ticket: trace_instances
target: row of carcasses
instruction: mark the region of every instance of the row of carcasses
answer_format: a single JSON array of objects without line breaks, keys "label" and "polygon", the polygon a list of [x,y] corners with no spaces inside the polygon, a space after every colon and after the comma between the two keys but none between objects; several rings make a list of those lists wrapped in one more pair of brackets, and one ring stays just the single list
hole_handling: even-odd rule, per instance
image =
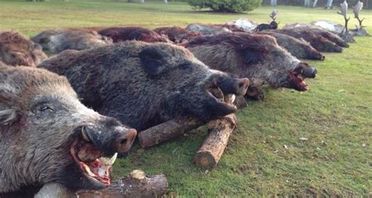
[{"label": "row of carcasses", "polygon": [[[191,24],[187,28],[167,27],[151,30],[140,27],[126,27],[50,30],[44,31],[29,39],[15,32],[1,32],[0,37],[1,49],[0,60],[9,65],[23,65],[44,67],[59,74],[66,76],[85,103],[101,113],[119,118],[122,122],[140,130],[153,126],[179,115],[190,115],[204,120],[208,120],[235,111],[234,107],[223,105],[215,101],[204,100],[209,96],[202,94],[199,85],[203,85],[206,93],[215,96],[219,99],[244,93],[245,98],[261,99],[263,95],[261,87],[267,85],[274,88],[283,87],[303,91],[309,89],[304,78],[314,78],[318,70],[301,60],[306,59],[324,60],[324,56],[319,52],[341,52],[343,47],[349,46],[336,34],[312,25],[259,32],[243,32],[237,27],[230,25],[209,25]],[[210,78],[208,83],[204,82],[211,70],[205,70],[205,65],[212,69],[228,73],[228,76]],[[238,97],[237,107],[246,105],[243,97]],[[194,65],[200,60],[204,65],[204,72]],[[138,64],[148,74],[144,75],[139,69]],[[244,88],[248,85],[246,78],[250,80],[247,92]],[[218,88],[217,93],[207,89]],[[44,53],[51,55],[49,60]],[[136,40],[136,42],[125,42],[129,40]]]},{"label": "row of carcasses", "polygon": [[[296,57],[288,52],[292,49],[294,54],[302,50],[305,57],[309,58],[312,51],[320,61],[325,58],[315,48],[327,51],[341,51],[340,45],[348,45],[330,41],[338,36],[327,32],[322,37],[319,29],[270,31],[265,33],[224,32],[227,27],[211,26],[200,26],[209,30],[213,35],[205,36],[179,28],[163,28],[158,30],[161,34],[141,28],[112,28],[99,30],[99,34],[93,30],[60,30],[43,32],[32,39],[36,44],[16,32],[1,32],[0,37],[0,56],[5,65],[21,65],[36,66],[40,68],[10,67],[0,66],[0,113],[1,151],[0,166],[3,171],[0,180],[0,193],[19,190],[23,186],[39,184],[43,185],[46,181],[55,181],[69,188],[78,189],[100,188],[109,183],[109,171],[115,157],[107,159],[101,157],[118,152],[127,152],[133,143],[135,132],[109,117],[103,117],[81,105],[65,80],[41,68],[66,76],[84,104],[104,115],[113,117],[138,130],[143,130],[169,120],[184,117],[194,117],[205,122],[234,112],[238,109],[233,103],[236,97],[248,96],[259,97],[258,87],[265,83],[273,87],[285,87],[303,91],[308,90],[303,78],[308,77],[315,78],[316,70]],[[300,35],[312,45],[287,35]],[[154,36],[167,42],[145,43],[153,41]],[[47,60],[42,48],[49,54],[58,53]],[[131,38],[144,41],[122,41]],[[77,132],[81,132],[81,136],[73,136]],[[294,46],[293,41],[303,44]],[[113,40],[119,44],[110,44]],[[30,165],[23,168],[22,164]],[[169,40],[179,45],[172,44]]]},{"label": "row of carcasses", "polygon": [[[301,60],[307,59],[314,60],[324,60],[325,56],[320,52],[342,52],[342,48],[349,46],[341,37],[336,34],[313,25],[289,26],[283,29],[258,32],[246,32],[233,25],[212,25],[190,24],[186,28],[174,27],[165,27],[152,30],[140,27],[124,27],[77,29],[50,30],[44,31],[32,38],[33,42],[39,45],[32,44],[21,36],[13,32],[5,32],[0,35],[0,42],[5,40],[11,46],[2,50],[2,61],[11,65],[37,65],[47,57],[40,51],[40,44],[44,52],[50,55],[57,54],[65,50],[81,50],[99,47],[129,40],[137,40],[150,43],[157,42],[173,43],[187,48],[200,60],[212,68],[249,78],[254,82],[248,95],[254,98],[261,98],[262,94],[255,89],[265,82],[272,87],[282,87],[291,88],[301,91],[308,90],[303,80],[307,77],[315,77],[316,70]],[[286,82],[285,77],[293,80]]]}]

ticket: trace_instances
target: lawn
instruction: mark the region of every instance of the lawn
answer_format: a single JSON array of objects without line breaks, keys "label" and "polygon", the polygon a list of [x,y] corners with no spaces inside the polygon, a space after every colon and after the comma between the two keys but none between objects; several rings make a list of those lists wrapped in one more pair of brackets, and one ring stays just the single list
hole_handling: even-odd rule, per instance
[{"label": "lawn", "polygon": [[[203,171],[192,164],[193,156],[205,137],[207,131],[202,128],[176,140],[147,150],[135,148],[128,158],[119,160],[114,168],[115,177],[124,176],[132,169],[142,169],[151,174],[163,173],[167,175],[170,185],[170,196],[189,197],[214,197],[219,196],[236,197],[248,197],[302,196],[309,195],[318,196],[365,197],[372,196],[372,151],[371,147],[372,127],[372,66],[372,37],[360,38],[341,54],[326,54],[325,62],[309,62],[317,66],[318,74],[316,79],[308,81],[311,87],[308,92],[302,93],[286,89],[269,90],[263,102],[250,102],[248,107],[238,113],[239,127],[230,139],[229,145],[217,168],[211,171]],[[20,0],[0,0],[0,30],[11,29],[29,35],[33,35],[42,30],[52,28],[124,25],[137,25],[151,28],[161,26],[184,26],[189,23],[221,23],[243,17],[260,22],[268,22],[271,7],[262,7],[248,13],[240,14],[219,14],[205,11],[201,12],[195,11],[183,3],[171,3],[167,5],[155,2],[148,2],[144,4],[128,3],[124,1],[72,0],[65,2],[58,0],[40,3],[25,2]],[[307,22],[319,19],[327,19],[342,23],[342,17],[336,14],[336,10],[310,9],[295,7],[278,7],[280,25],[296,22]],[[372,11],[362,11],[361,16],[365,17],[365,24],[372,34]],[[354,27],[356,20],[352,19],[349,27]]]}]

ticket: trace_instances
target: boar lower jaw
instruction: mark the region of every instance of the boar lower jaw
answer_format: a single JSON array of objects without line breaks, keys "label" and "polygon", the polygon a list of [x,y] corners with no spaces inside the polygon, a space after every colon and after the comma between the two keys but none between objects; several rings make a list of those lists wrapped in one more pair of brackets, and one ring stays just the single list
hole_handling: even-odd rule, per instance
[{"label": "boar lower jaw", "polygon": [[117,152],[111,158],[103,157],[101,152],[97,149],[90,143],[80,139],[75,141],[72,145],[70,149],[70,153],[74,160],[77,164],[80,169],[85,176],[90,179],[105,186],[111,185],[111,181],[110,174],[112,169],[112,165],[113,165],[117,157]]},{"label": "boar lower jaw", "polygon": [[233,104],[235,100],[235,94],[224,94],[220,88],[218,87],[212,87],[208,89],[208,91],[209,95],[213,97],[218,101],[221,103],[223,103],[227,108],[236,109],[238,108]]},{"label": "boar lower jaw", "polygon": [[291,81],[294,85],[294,88],[299,91],[307,91],[308,89],[308,85],[305,83],[304,78],[302,75],[294,72],[290,72],[289,77],[290,83]]}]

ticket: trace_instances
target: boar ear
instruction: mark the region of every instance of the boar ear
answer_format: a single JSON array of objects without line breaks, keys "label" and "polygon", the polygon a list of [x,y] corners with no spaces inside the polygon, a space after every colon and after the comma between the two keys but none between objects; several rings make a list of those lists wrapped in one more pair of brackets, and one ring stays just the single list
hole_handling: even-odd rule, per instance
[{"label": "boar ear", "polygon": [[15,110],[13,109],[6,109],[4,110],[0,110],[0,125],[8,125],[10,124],[16,119],[17,115]]},{"label": "boar ear", "polygon": [[149,47],[144,49],[140,52],[139,57],[141,61],[141,65],[146,73],[150,75],[150,76],[154,76],[158,75],[164,71],[166,67],[165,66],[166,60],[165,62],[164,57],[166,57],[166,54],[160,50],[154,47]]},{"label": "boar ear", "polygon": [[37,43],[33,43],[33,49],[42,50],[42,49],[41,45]]}]

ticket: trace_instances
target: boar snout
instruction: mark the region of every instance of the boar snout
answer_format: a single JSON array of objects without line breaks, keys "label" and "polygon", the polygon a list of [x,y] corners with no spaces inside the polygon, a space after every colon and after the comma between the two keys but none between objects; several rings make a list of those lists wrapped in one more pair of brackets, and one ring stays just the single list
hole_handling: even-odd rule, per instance
[{"label": "boar snout", "polygon": [[321,53],[317,51],[315,49],[311,51],[313,52],[310,53],[310,57],[312,57],[310,59],[323,61],[325,60],[325,56]]},{"label": "boar snout", "polygon": [[130,149],[136,137],[137,133],[138,132],[134,129],[126,129],[123,127],[118,127],[121,129],[117,129],[120,131],[115,143],[114,144],[118,152],[119,154],[120,152],[120,156],[125,155]]},{"label": "boar snout", "polygon": [[134,141],[137,134],[136,130],[119,125],[107,126],[107,124],[103,127],[92,125],[82,126],[82,135],[85,141],[90,142],[98,149],[102,151],[102,152],[106,154],[111,155],[116,152],[123,154],[127,153],[130,149]]},{"label": "boar snout", "polygon": [[308,67],[303,70],[303,75],[308,78],[315,78],[317,73],[317,72],[316,68],[312,67]]},{"label": "boar snout", "polygon": [[245,78],[229,78],[225,79],[221,79],[218,83],[218,85],[224,94],[232,94],[241,95],[245,95],[250,84],[250,83],[249,79]]},{"label": "boar snout", "polygon": [[320,60],[323,61],[325,60],[325,56],[323,55],[322,54]]},{"label": "boar snout", "polygon": [[301,75],[306,78],[315,78],[317,73],[317,69],[316,68],[311,66],[306,63],[303,63],[303,62],[299,64],[294,71],[296,73]]}]

